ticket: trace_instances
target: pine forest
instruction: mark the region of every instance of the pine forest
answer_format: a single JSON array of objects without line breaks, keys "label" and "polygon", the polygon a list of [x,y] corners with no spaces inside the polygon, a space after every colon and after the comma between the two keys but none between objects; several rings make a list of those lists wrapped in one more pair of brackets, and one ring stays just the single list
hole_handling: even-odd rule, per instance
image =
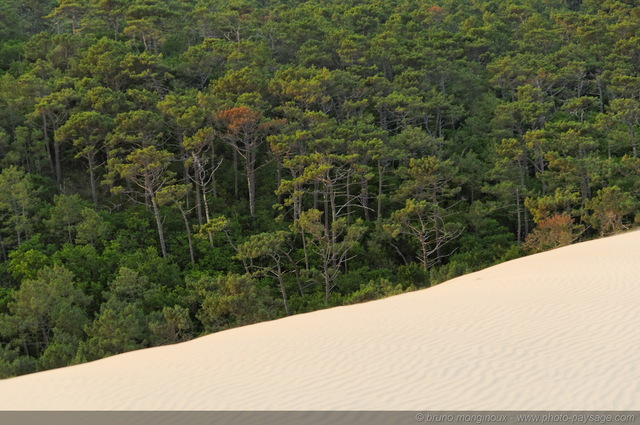
[{"label": "pine forest", "polygon": [[633,228],[640,219],[640,4],[633,0],[25,0],[0,0],[0,378],[81,363],[136,349],[179,342],[224,329],[340,305],[353,304],[427,287],[507,260]]}]

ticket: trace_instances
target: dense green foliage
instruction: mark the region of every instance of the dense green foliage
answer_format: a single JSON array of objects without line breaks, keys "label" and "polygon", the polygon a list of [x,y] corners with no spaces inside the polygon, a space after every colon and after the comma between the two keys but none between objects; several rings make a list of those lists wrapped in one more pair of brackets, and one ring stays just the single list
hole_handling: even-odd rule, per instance
[{"label": "dense green foliage", "polygon": [[359,302],[429,285],[527,253],[569,244],[579,239],[614,233],[633,225],[640,210],[640,74],[640,10],[632,0],[402,0],[398,2],[318,0],[85,0],[31,1],[0,0],[0,376],[4,377],[92,360],[134,349],[181,341],[209,332],[330,306]]}]

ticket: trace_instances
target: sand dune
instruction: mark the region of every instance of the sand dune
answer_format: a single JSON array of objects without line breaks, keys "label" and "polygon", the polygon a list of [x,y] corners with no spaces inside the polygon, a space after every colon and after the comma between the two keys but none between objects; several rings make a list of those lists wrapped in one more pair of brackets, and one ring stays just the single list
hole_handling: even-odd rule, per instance
[{"label": "sand dune", "polygon": [[80,410],[396,410],[521,409],[550,410],[620,409],[640,410],[640,232],[632,232],[515,260],[423,290],[359,305],[335,308],[230,330],[180,344],[137,351],[86,364],[0,381],[0,410]]}]

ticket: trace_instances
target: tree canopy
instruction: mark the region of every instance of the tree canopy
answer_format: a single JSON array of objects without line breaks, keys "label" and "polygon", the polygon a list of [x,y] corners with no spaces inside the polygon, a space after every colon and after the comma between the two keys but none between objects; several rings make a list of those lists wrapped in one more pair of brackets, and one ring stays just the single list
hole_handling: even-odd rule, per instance
[{"label": "tree canopy", "polygon": [[181,341],[207,332],[421,288],[522,255],[628,229],[640,222],[640,51],[638,47],[639,12],[633,2],[618,0],[401,0],[396,2],[319,0],[63,0],[33,1],[0,0],[0,378],[91,360],[139,348]]}]

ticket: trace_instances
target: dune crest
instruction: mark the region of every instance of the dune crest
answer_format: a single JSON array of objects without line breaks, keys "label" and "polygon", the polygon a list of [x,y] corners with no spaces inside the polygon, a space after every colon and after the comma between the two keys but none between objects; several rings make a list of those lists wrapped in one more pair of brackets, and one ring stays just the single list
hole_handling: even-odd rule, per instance
[{"label": "dune crest", "polygon": [[91,363],[0,381],[0,409],[5,410],[455,410],[469,409],[594,410],[640,410],[640,232],[632,232],[519,259],[451,280],[436,287],[363,304],[329,309],[217,333],[181,344],[135,351]]}]

